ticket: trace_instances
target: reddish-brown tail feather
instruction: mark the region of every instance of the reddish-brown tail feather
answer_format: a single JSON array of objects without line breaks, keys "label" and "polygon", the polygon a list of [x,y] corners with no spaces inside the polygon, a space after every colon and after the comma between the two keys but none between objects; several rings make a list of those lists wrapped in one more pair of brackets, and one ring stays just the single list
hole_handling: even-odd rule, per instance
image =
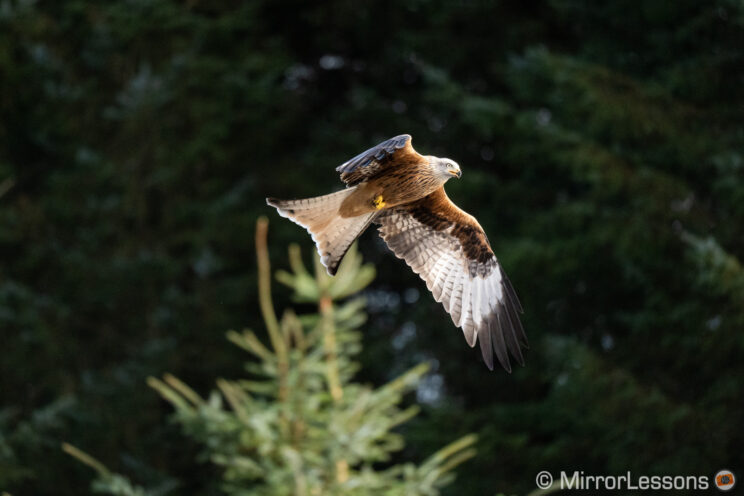
[{"label": "reddish-brown tail feather", "polygon": [[280,200],[272,198],[267,198],[267,204],[276,208],[280,215],[289,219],[308,230],[316,245],[322,264],[326,267],[329,274],[335,275],[339,264],[353,242],[370,224],[378,212],[374,211],[355,217],[343,217],[338,214],[342,202],[356,189],[348,188],[336,193],[312,198],[293,200]]}]

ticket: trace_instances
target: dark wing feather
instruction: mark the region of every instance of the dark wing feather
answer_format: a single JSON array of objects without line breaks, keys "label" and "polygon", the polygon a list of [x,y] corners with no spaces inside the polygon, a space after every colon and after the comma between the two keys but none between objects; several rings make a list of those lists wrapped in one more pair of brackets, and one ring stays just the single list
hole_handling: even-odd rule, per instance
[{"label": "dark wing feather", "polygon": [[509,352],[520,364],[524,363],[521,347],[528,345],[518,314],[522,312],[522,308],[511,284],[501,268],[478,221],[460,209],[451,202],[442,188],[421,200],[383,212],[376,220],[381,225],[380,234],[396,256],[403,259],[426,283],[437,302],[441,302],[457,326],[461,327],[471,348],[479,340],[484,360],[489,369],[493,369],[493,353],[506,371],[511,371]]},{"label": "dark wing feather", "polygon": [[373,176],[386,168],[406,163],[420,162],[426,160],[412,148],[410,135],[405,134],[388,139],[358,155],[336,168],[341,174],[341,178],[347,185],[352,186]]}]

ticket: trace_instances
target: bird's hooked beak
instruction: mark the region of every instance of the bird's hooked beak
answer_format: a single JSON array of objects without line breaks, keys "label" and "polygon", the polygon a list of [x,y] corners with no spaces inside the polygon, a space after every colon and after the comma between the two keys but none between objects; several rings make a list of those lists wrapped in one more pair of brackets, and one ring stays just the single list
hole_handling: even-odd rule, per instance
[{"label": "bird's hooked beak", "polygon": [[458,178],[460,178],[462,174],[461,170],[459,169],[449,169],[448,172],[454,176]]}]

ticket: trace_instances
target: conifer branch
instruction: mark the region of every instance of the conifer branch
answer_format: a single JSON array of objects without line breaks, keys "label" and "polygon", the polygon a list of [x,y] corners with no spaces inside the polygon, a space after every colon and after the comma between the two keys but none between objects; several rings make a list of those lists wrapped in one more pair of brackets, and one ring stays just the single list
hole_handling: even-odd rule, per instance
[{"label": "conifer branch", "polygon": [[79,461],[95,470],[100,476],[110,476],[110,472],[101,462],[74,446],[68,443],[62,443],[62,450],[69,455],[79,460]]},{"label": "conifer branch", "polygon": [[276,352],[280,377],[279,390],[279,398],[282,402],[287,399],[287,381],[288,367],[287,344],[283,339],[273,305],[271,293],[271,280],[270,264],[267,247],[267,240],[268,220],[264,217],[259,217],[256,227],[256,238],[255,242],[258,267],[259,305],[273,346]]}]

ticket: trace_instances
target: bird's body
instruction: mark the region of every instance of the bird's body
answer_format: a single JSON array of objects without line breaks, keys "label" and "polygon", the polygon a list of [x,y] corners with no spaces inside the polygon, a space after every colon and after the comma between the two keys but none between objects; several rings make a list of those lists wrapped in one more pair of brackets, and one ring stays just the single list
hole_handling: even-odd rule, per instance
[{"label": "bird's body", "polygon": [[373,222],[379,224],[380,234],[396,256],[403,259],[423,279],[437,301],[441,302],[457,326],[462,328],[468,344],[473,347],[478,339],[485,362],[493,369],[493,352],[506,370],[511,370],[507,350],[523,364],[520,343],[526,347],[526,338],[517,314],[523,311],[511,284],[499,265],[483,230],[475,218],[461,210],[448,199],[443,187],[447,180],[461,175],[459,165],[452,160],[420,155],[412,149],[410,135],[402,135],[385,141],[353,158],[337,168],[348,188],[326,196],[297,200],[267,199],[267,203],[277,208],[279,213],[306,228],[315,242],[323,264],[332,276],[351,243]]},{"label": "bird's body", "polygon": [[[354,192],[347,197],[342,204],[339,212],[342,217],[351,217],[378,210],[388,209],[416,201],[432,193],[441,187],[441,183],[436,175],[432,174],[427,167],[418,167],[413,164],[406,164],[401,167],[375,177],[358,184]],[[383,205],[375,200],[381,198]]]}]

